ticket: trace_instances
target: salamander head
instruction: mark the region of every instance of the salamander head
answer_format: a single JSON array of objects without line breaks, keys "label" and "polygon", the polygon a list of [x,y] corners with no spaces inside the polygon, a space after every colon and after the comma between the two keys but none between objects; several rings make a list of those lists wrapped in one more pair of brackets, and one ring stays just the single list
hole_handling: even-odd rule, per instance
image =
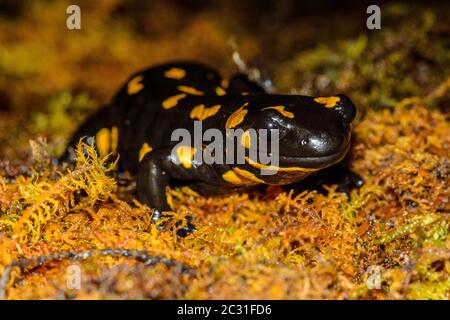
[{"label": "salamander head", "polygon": [[[343,95],[316,98],[304,96],[268,95],[254,96],[245,108],[248,112],[236,128],[249,129],[276,129],[278,133],[278,138],[274,135],[269,135],[266,152],[271,153],[270,142],[278,141],[278,149],[279,167],[297,167],[318,170],[329,166],[343,159],[349,149],[351,132],[350,125],[356,114],[356,107],[347,96]],[[265,148],[260,145],[260,151]]]}]

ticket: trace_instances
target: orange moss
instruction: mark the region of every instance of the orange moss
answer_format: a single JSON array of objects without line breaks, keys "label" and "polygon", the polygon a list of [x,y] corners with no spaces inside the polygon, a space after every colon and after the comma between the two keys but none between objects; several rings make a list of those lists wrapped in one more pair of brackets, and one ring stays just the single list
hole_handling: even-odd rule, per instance
[{"label": "orange moss", "polygon": [[[187,276],[166,267],[144,267],[133,261],[112,257],[94,258],[79,263],[83,271],[82,290],[75,291],[65,288],[66,267],[74,263],[69,261],[55,262],[44,265],[32,273],[14,274],[14,279],[21,278],[20,286],[14,281],[9,283],[8,298],[55,298],[59,291],[49,284],[55,282],[65,295],[72,298],[126,298],[137,297],[206,299],[229,298],[282,299],[326,298],[371,298],[432,297],[432,292],[441,297],[449,294],[443,285],[448,279],[448,272],[440,254],[431,256],[430,252],[449,250],[448,230],[449,194],[448,173],[448,158],[450,126],[442,114],[419,107],[392,111],[370,112],[355,128],[357,140],[353,147],[352,165],[367,181],[360,190],[354,190],[349,198],[335,191],[335,186],[327,186],[328,196],[309,190],[297,195],[268,189],[266,194],[255,192],[216,198],[206,198],[177,190],[170,191],[174,200],[175,210],[161,232],[151,221],[151,210],[143,206],[132,206],[111,193],[107,202],[89,201],[91,194],[81,195],[77,206],[50,202],[55,212],[40,222],[40,233],[33,228],[31,243],[17,230],[35,222],[30,213],[43,204],[39,192],[26,198],[25,190],[31,186],[30,178],[19,177],[14,181],[0,180],[1,207],[6,208],[12,204],[26,201],[27,206],[16,210],[14,219],[3,210],[1,218],[20,222],[20,228],[5,228],[0,253],[0,265],[4,266],[19,256],[31,257],[58,251],[77,251],[95,248],[125,248],[146,250],[196,268],[196,276]],[[437,276],[428,279],[430,287],[434,282],[439,293],[419,285],[424,276],[423,271],[415,269],[408,284],[403,284],[409,273],[401,270],[410,264],[418,249],[419,255],[415,265],[432,269]],[[376,291],[366,289],[367,268],[373,265],[383,267],[383,289]],[[192,216],[198,231],[185,238],[176,237],[176,229],[185,222],[188,215]],[[59,178],[45,176],[46,190],[65,190],[63,181],[72,179],[73,172]],[[96,163],[103,161],[90,152],[90,158],[81,158],[75,172],[87,164],[99,168],[99,177],[107,168]],[[109,281],[115,285],[107,289],[102,281]],[[44,203],[53,197],[51,192],[46,194]],[[434,268],[443,263],[445,267]]]}]

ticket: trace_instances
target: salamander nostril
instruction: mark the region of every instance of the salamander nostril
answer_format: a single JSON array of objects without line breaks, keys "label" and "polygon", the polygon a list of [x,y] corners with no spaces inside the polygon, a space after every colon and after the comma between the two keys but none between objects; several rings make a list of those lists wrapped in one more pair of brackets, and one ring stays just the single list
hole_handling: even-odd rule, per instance
[{"label": "salamander nostril", "polygon": [[356,108],[354,104],[346,95],[341,94],[337,96],[340,96],[340,100],[335,108],[335,110],[341,114],[342,116],[343,121],[344,125],[350,125],[350,124],[354,119],[356,115]]}]

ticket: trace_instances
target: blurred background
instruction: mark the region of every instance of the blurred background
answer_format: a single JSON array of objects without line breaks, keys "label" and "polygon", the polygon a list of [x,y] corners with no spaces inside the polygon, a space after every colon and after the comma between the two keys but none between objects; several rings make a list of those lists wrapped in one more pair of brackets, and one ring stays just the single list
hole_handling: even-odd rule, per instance
[{"label": "blurred background", "polygon": [[[344,92],[353,98],[360,109],[392,107],[406,97],[427,95],[449,76],[450,53],[450,4],[445,1],[378,1],[381,11],[381,30],[366,29],[367,7],[373,1],[254,1],[248,0],[232,1],[189,1],[89,0],[64,1],[0,0],[0,154],[2,158],[17,159],[27,157],[28,139],[43,136],[47,138],[52,152],[58,154],[75,128],[88,114],[107,101],[132,72],[151,65],[172,60],[186,59],[208,63],[227,76],[237,70],[231,57],[234,50],[251,66],[259,68],[264,78],[271,79],[279,92],[292,92],[317,96]],[[66,25],[66,7],[75,3],[81,7],[81,30],[67,30]],[[449,97],[444,97],[433,105],[444,108]]]}]

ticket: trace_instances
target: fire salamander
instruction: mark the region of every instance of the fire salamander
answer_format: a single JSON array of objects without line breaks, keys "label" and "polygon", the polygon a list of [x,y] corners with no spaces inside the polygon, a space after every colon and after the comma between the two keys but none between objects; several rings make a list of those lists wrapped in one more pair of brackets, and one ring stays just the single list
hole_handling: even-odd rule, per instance
[{"label": "fire salamander", "polygon": [[[355,106],[347,96],[341,94],[327,97],[314,97],[295,95],[269,94],[260,86],[240,73],[226,81],[217,72],[201,64],[180,62],[156,66],[133,74],[108,104],[87,120],[74,135],[69,145],[72,149],[81,137],[94,136],[99,155],[120,154],[119,170],[127,171],[137,176],[137,195],[139,200],[155,209],[154,219],[159,219],[161,212],[171,210],[171,198],[166,196],[166,188],[176,183],[186,186],[191,192],[206,195],[218,195],[243,189],[260,184],[284,185],[299,181],[312,173],[335,164],[344,158],[350,146],[350,125],[356,114]],[[271,166],[252,160],[246,156],[243,164],[208,164],[196,161],[195,154],[204,151],[204,147],[198,148],[183,146],[172,152],[178,141],[170,141],[175,129],[183,128],[194,134],[194,120],[201,121],[203,132],[213,128],[219,130],[225,137],[226,129],[279,129],[279,162],[275,169],[277,174],[262,175],[260,170]],[[249,148],[250,140],[244,138],[239,142]],[[69,147],[62,159],[68,160],[71,154]]]}]

